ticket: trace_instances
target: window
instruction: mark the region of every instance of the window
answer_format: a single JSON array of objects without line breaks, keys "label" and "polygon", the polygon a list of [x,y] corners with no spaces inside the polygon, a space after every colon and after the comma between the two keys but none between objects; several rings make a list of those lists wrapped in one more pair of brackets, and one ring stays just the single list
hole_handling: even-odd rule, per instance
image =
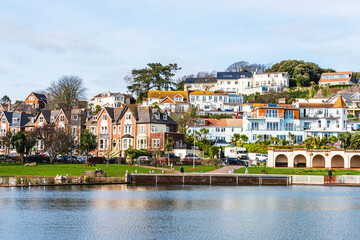
[{"label": "window", "polygon": [[257,122],[252,122],[251,125],[251,130],[259,130],[259,123]]},{"label": "window", "polygon": [[131,118],[131,113],[126,113],[125,119],[128,120],[132,119]]},{"label": "window", "polygon": [[137,142],[137,149],[147,149],[147,143],[146,145],[147,141],[146,139],[138,139]]},{"label": "window", "polygon": [[39,119],[39,123],[43,123],[44,121],[44,120],[43,116],[40,116]]},{"label": "window", "polygon": [[64,117],[65,119],[64,115],[61,115],[60,118],[60,122],[64,122]]},{"label": "window", "polygon": [[227,81],[228,86],[230,83],[231,85],[231,81]]},{"label": "window", "polygon": [[288,119],[294,119],[294,112],[292,111],[285,111],[285,118]]},{"label": "window", "polygon": [[107,126],[102,126],[101,129],[101,133],[103,134],[107,134],[108,133],[107,128]]},{"label": "window", "polygon": [[128,139],[123,139],[123,149],[127,149],[128,147]]},{"label": "window", "polygon": [[139,134],[145,134],[146,132],[146,125],[139,125]]},{"label": "window", "polygon": [[2,122],[1,120],[2,124],[5,124],[6,121],[5,118],[2,118]]},{"label": "window", "polygon": [[116,134],[116,126],[113,126],[113,134]]},{"label": "window", "polygon": [[107,119],[107,115],[103,115],[102,118],[105,122]]},{"label": "window", "polygon": [[304,128],[306,129],[310,129],[310,122],[304,122]]},{"label": "window", "polygon": [[327,128],[330,128],[330,120],[327,120]]},{"label": "window", "polygon": [[253,141],[256,141],[257,139],[257,134],[253,134]]},{"label": "window", "polygon": [[96,133],[96,127],[90,127],[90,132],[94,134]]},{"label": "window", "polygon": [[166,132],[169,132],[169,127],[166,127]]},{"label": "window", "polygon": [[202,98],[202,102],[206,102],[206,97],[205,94]]},{"label": "window", "polygon": [[156,119],[160,119],[160,112],[157,112],[155,116]]},{"label": "window", "polygon": [[121,125],[119,125],[118,128],[118,134],[121,134]]},{"label": "window", "polygon": [[17,123],[17,118],[13,118],[12,122],[15,123]]},{"label": "window", "polygon": [[218,100],[217,96],[214,96],[214,102],[216,103]]},{"label": "window", "polygon": [[131,134],[132,126],[130,125],[125,125],[125,134]]},{"label": "window", "polygon": [[151,126],[151,132],[156,132],[156,127],[155,126]]},{"label": "window", "polygon": [[77,127],[73,127],[72,130],[72,134],[74,137],[77,133]]},{"label": "window", "polygon": [[78,115],[72,115],[72,120],[78,120]]},{"label": "window", "polygon": [[166,111],[163,115],[163,120],[167,120],[167,116]]},{"label": "window", "polygon": [[278,130],[278,122],[267,122],[267,130]]},{"label": "window", "polygon": [[268,117],[277,118],[278,116],[278,110],[276,109],[266,109],[266,117]]},{"label": "window", "polygon": [[175,96],[174,101],[179,101],[177,102],[183,101],[183,97],[176,97]]},{"label": "window", "polygon": [[235,84],[238,84],[238,81],[235,81]]},{"label": "window", "polygon": [[32,96],[30,96],[29,99],[30,101],[34,101],[34,97]]},{"label": "window", "polygon": [[100,139],[99,143],[99,147],[100,149],[104,149],[104,140],[102,139]]},{"label": "window", "polygon": [[318,123],[318,127],[321,128],[321,121],[319,119]]},{"label": "window", "polygon": [[195,96],[191,96],[191,102],[194,102],[195,100]]},{"label": "window", "polygon": [[286,123],[285,126],[285,130],[289,131],[293,131],[294,129],[293,123]]},{"label": "window", "polygon": [[152,139],[152,148],[160,148],[160,139]]}]

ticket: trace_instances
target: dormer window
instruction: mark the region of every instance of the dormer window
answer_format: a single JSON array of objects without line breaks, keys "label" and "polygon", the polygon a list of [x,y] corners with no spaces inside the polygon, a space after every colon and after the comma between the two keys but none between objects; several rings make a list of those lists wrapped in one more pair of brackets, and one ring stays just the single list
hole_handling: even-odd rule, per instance
[{"label": "dormer window", "polygon": [[160,112],[157,112],[155,116],[156,119],[160,119]]},{"label": "dormer window", "polygon": [[183,97],[181,96],[176,96],[175,98],[174,96],[174,101],[178,102],[182,102],[183,101]]},{"label": "dormer window", "polygon": [[40,116],[39,119],[39,123],[43,123],[44,121],[44,120],[43,116]]},{"label": "dormer window", "polygon": [[29,99],[30,101],[34,101],[34,97],[32,96],[30,96]]},{"label": "dormer window", "polygon": [[103,115],[102,118],[105,122],[107,119],[107,115]]},{"label": "dormer window", "polygon": [[60,118],[60,122],[64,122],[64,115],[61,115]]},{"label": "dormer window", "polygon": [[17,118],[13,118],[13,123],[17,123]]},{"label": "dormer window", "polygon": [[126,120],[130,120],[131,118],[131,114],[129,113],[127,113],[125,117]]},{"label": "dormer window", "polygon": [[167,120],[167,116],[166,111],[163,115],[163,120]]}]

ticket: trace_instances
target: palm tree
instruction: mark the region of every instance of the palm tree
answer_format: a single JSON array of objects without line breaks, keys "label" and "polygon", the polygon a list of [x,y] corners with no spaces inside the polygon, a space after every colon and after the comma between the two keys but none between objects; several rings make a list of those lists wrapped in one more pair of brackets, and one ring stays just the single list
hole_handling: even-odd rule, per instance
[{"label": "palm tree", "polygon": [[209,134],[209,129],[203,128],[200,129],[201,136],[204,136],[205,140],[207,137],[208,132]]},{"label": "palm tree", "polygon": [[341,142],[341,147],[345,149],[349,147],[351,143],[351,136],[352,136],[350,132],[346,131],[347,132],[340,133],[338,136],[338,138]]},{"label": "palm tree", "polygon": [[242,144],[248,141],[248,136],[244,134],[243,133],[240,137],[241,141],[241,145],[244,145]]},{"label": "palm tree", "polygon": [[231,143],[236,144],[241,138],[240,134],[234,134],[231,140]]},{"label": "palm tree", "polygon": [[282,138],[279,143],[280,146],[285,146],[289,144],[289,141],[286,140],[286,138]]},{"label": "palm tree", "polygon": [[334,135],[330,136],[328,139],[328,143],[329,143],[332,148],[337,141],[338,141],[338,138]]},{"label": "palm tree", "polygon": [[360,149],[360,136],[359,134],[355,134],[357,135],[354,135],[351,139],[350,149],[356,150]]},{"label": "palm tree", "polygon": [[278,137],[271,136],[269,140],[272,145],[275,145],[276,141],[276,138]]},{"label": "palm tree", "polygon": [[293,144],[295,143],[295,135],[290,133],[289,131],[288,136],[288,138],[290,143]]}]

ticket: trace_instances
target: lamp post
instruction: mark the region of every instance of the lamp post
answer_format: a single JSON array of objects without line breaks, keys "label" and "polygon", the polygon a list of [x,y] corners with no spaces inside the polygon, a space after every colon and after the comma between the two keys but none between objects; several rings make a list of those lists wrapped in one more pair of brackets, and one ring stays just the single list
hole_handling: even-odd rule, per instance
[{"label": "lamp post", "polygon": [[195,142],[196,128],[196,121],[195,119],[194,126],[194,143],[193,158],[193,168],[195,168]]}]

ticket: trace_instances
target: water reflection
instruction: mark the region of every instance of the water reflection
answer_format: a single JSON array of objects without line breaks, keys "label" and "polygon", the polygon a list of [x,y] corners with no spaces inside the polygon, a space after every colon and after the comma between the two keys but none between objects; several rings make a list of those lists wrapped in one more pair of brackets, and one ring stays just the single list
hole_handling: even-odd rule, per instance
[{"label": "water reflection", "polygon": [[254,187],[188,186],[162,186],[138,187],[123,185],[100,185],[98,186],[72,186],[52,187],[0,188],[0,239],[48,239],[49,237],[57,239],[150,239],[210,239],[218,238],[255,239],[324,239],[356,239],[360,232],[358,225],[360,213],[360,188],[292,186],[271,187],[259,186]]}]

